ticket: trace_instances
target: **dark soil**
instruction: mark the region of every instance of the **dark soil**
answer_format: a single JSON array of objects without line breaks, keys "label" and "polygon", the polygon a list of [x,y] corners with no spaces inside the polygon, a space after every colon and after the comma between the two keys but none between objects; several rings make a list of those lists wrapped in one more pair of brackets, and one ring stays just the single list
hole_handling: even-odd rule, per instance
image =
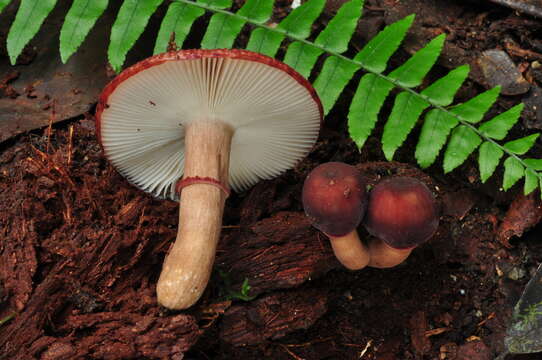
[{"label": "dark soil", "polygon": [[[384,162],[379,143],[381,124],[360,153],[347,135],[345,122],[349,97],[356,88],[350,85],[326,121],[319,140],[312,153],[294,169],[276,179],[260,183],[243,194],[232,194],[226,205],[223,230],[213,277],[201,300],[188,311],[172,312],[156,305],[155,286],[164,257],[177,232],[177,203],[157,200],[129,185],[107,162],[96,139],[93,113],[12,138],[0,144],[0,320],[14,316],[0,326],[0,359],[232,359],[402,359],[493,359],[504,351],[503,338],[515,302],[542,259],[540,193],[524,198],[519,184],[507,193],[498,190],[502,174],[497,174],[486,184],[481,184],[474,159],[446,176],[437,164],[424,173],[416,168],[413,155],[416,136],[411,136],[395,157],[399,162]],[[442,211],[439,231],[428,243],[416,249],[404,264],[387,270],[368,268],[355,272],[345,270],[334,258],[326,237],[310,226],[303,213],[300,198],[302,182],[311,169],[325,161],[342,161],[359,166],[371,185],[383,177],[397,174],[417,177],[425,181],[438,197]],[[388,23],[410,13],[417,13],[417,26],[407,40],[407,47],[395,56],[392,65],[403,62],[410,52],[421,47],[428,38],[443,32],[449,33],[447,47],[433,76],[438,76],[460,63],[474,64],[473,74],[456,99],[462,101],[485,89],[490,79],[475,64],[481,51],[501,48],[509,54],[535,92],[539,85],[532,61],[542,60],[542,23],[536,19],[486,1],[367,0],[364,17],[355,36],[360,45]],[[542,121],[534,110],[525,114],[523,123],[513,128],[513,136],[526,135]],[[532,92],[502,97],[492,114],[523,100],[532,99]],[[248,278],[251,300],[241,300],[235,295]],[[13,93],[8,79],[0,80],[6,97]],[[539,359],[533,355],[506,357],[510,359]],[[319,20],[320,28],[329,18],[328,14]],[[532,155],[542,156],[538,146]],[[361,227],[361,237],[370,238]]]}]

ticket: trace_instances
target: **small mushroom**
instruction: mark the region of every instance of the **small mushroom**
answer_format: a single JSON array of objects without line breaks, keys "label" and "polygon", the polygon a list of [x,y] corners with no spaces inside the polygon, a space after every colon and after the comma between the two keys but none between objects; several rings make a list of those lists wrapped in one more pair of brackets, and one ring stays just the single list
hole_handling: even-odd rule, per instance
[{"label": "small mushroom", "polygon": [[356,229],[363,217],[365,211],[366,195],[366,185],[360,173],[355,167],[339,162],[328,162],[320,165],[311,171],[305,180],[302,193],[302,199],[305,212],[313,226],[325,233],[329,238],[336,257],[345,267],[351,270],[357,270],[366,266],[369,261],[369,255],[365,246],[361,243]]},{"label": "small mushroom", "polygon": [[365,226],[369,233],[377,238],[369,244],[370,259],[369,266],[379,268],[388,268],[398,265],[408,257],[413,249],[426,241],[434,234],[438,227],[439,221],[437,205],[434,195],[424,183],[415,178],[409,177],[393,177],[381,181],[373,188],[369,195],[369,202],[365,222]]},{"label": "small mushroom", "polygon": [[270,179],[291,168],[310,151],[318,136],[323,112],[321,103],[309,82],[291,68],[277,60],[245,50],[183,50],[156,55],[140,62],[122,72],[106,86],[99,100],[96,114],[98,135],[106,156],[120,173],[136,186],[158,197],[180,200],[178,237],[166,257],[157,286],[158,303],[172,309],[183,309],[191,306],[200,298],[210,277],[221,228],[223,209],[230,187],[237,191],[245,190],[262,179]]}]

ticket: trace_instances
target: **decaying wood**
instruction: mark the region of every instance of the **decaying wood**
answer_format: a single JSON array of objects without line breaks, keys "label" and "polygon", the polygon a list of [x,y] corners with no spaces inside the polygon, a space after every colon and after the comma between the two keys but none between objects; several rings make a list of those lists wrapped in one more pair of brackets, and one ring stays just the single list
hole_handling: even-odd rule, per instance
[{"label": "decaying wood", "polygon": [[497,231],[497,238],[505,247],[511,247],[509,240],[514,236],[521,236],[524,232],[526,230],[536,225],[542,218],[542,204],[537,191],[527,196],[521,194],[517,196],[511,204],[504,218]]},{"label": "decaying wood", "polygon": [[[15,311],[16,316],[0,328],[0,359],[29,359],[98,358],[121,359],[133,357],[178,358],[196,341],[200,334],[195,318],[188,315],[167,315],[156,305],[155,286],[160,263],[175,234],[177,204],[168,201],[158,202],[132,188],[104,163],[98,146],[72,148],[72,168],[65,167],[70,134],[66,131],[63,137],[53,136],[51,147],[53,154],[44,154],[45,141],[19,148],[11,156],[0,159],[0,260],[0,285],[3,294],[0,298],[0,320]],[[74,143],[95,142],[93,129],[78,125],[73,136]]]},{"label": "decaying wood", "polygon": [[308,328],[321,316],[327,311],[327,296],[319,291],[302,289],[294,291],[269,295],[250,303],[233,306],[225,313],[221,327],[220,336],[223,340],[235,346],[261,343],[266,340],[279,338],[295,330]]},{"label": "decaying wood", "polygon": [[247,229],[227,234],[223,240],[223,247],[219,253],[217,264],[231,275],[232,287],[238,289],[246,277],[251,287],[250,295],[255,295],[274,289],[295,287],[312,278],[320,276],[331,269],[339,266],[333,255],[327,238],[312,227],[303,212],[281,212],[270,218],[257,222]]}]

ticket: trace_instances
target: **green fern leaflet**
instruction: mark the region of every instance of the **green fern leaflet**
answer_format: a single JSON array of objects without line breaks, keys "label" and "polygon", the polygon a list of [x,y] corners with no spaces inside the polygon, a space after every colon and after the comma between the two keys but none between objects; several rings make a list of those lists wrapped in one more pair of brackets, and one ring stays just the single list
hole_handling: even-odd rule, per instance
[{"label": "green fern leaflet", "polygon": [[[401,45],[415,18],[413,14],[385,27],[356,53],[346,56],[363,10],[364,0],[345,1],[325,27],[316,33],[312,29],[325,8],[325,0],[308,0],[280,20],[269,24],[273,10],[274,0],[247,0],[238,6],[231,0],[174,0],[162,5],[167,7],[156,38],[154,53],[164,52],[173,34],[177,45],[181,46],[198,19],[209,19],[200,46],[204,48],[228,48],[235,45],[243,29],[247,29],[246,49],[274,57],[279,53],[284,55],[281,59],[307,78],[313,79],[313,84],[321,99],[326,115],[332,110],[348,84],[356,89],[349,102],[347,117],[349,135],[358,147],[362,148],[378,123],[382,122],[382,152],[390,161],[408,138],[416,143],[414,156],[420,167],[426,168],[435,164],[441,156],[444,173],[454,171],[475,154],[482,182],[487,181],[502,165],[503,173],[502,189],[507,190],[524,178],[524,193],[529,194],[542,186],[542,159],[529,158],[529,153],[540,136],[536,133],[517,139],[507,139],[509,130],[518,123],[523,107],[521,103],[490,119],[484,119],[499,97],[500,87],[493,88],[461,104],[453,104],[456,94],[468,76],[469,66],[460,66],[428,85],[421,85],[441,54],[445,39],[444,34],[438,35],[403,63],[393,69],[389,68],[390,59]],[[144,30],[149,20],[164,0],[123,0],[111,32],[107,58],[116,72],[122,68],[127,54]],[[108,4],[107,0],[74,0],[60,33],[60,52],[65,62],[77,50]],[[12,64],[39,29],[42,22],[56,4],[56,0],[22,0],[17,16],[8,34],[7,47]],[[387,99],[393,104],[390,115],[384,120],[381,112]],[[0,0],[0,12],[10,1]],[[418,137],[413,139],[416,127],[420,129]],[[315,70],[317,63],[322,63],[320,70]]]}]

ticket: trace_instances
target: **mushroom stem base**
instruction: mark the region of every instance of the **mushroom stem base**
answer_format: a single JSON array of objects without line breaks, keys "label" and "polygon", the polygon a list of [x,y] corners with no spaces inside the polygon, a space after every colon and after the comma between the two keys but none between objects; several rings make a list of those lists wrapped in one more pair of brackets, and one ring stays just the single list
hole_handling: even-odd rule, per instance
[{"label": "mushroom stem base", "polygon": [[227,195],[222,189],[228,182],[229,156],[233,131],[228,125],[219,122],[205,121],[199,121],[187,125],[185,137],[185,162],[183,180],[196,177],[214,179],[223,187],[209,182],[196,182],[182,188],[180,196],[179,227],[176,240],[166,257],[157,286],[157,297],[160,304],[171,309],[185,309],[191,306],[201,297],[210,277],[215,257],[216,249],[220,235],[224,205]]},{"label": "mushroom stem base", "polygon": [[383,241],[379,239],[375,239],[370,242],[369,246],[370,260],[368,266],[376,268],[390,268],[398,265],[402,263],[409,256],[413,249],[414,248],[400,249],[392,248]]},{"label": "mushroom stem base", "polygon": [[326,234],[329,238],[335,255],[341,264],[350,270],[358,270],[363,268],[368,265],[370,258],[368,250],[362,243],[359,238],[357,231],[355,230],[350,233],[343,236],[333,236]]}]

